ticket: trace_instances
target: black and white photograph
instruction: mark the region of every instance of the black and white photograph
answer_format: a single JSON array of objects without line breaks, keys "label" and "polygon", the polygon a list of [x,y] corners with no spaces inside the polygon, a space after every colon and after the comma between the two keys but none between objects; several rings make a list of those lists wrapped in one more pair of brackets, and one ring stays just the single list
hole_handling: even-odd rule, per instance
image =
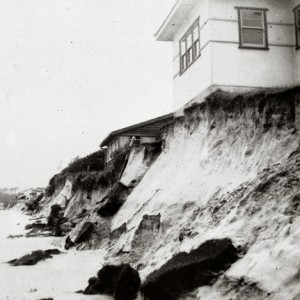
[{"label": "black and white photograph", "polygon": [[300,0],[0,0],[0,300],[300,300]]}]

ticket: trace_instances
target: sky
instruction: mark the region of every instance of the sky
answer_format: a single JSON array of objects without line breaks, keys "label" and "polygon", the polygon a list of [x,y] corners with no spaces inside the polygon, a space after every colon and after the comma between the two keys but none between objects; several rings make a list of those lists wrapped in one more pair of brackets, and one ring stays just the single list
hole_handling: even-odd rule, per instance
[{"label": "sky", "polygon": [[7,0],[0,0],[0,187],[29,187],[46,186],[50,178],[61,170],[76,156],[83,157],[99,149],[100,142],[113,130],[168,113],[172,111],[172,43],[155,41],[154,35],[174,4],[175,0]]}]

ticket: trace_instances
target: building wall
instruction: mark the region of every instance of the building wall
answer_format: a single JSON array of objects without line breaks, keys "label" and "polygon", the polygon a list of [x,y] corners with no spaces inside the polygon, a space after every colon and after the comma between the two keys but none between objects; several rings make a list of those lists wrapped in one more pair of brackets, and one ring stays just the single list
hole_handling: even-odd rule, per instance
[{"label": "building wall", "polygon": [[[212,83],[211,70],[211,47],[206,43],[209,41],[210,33],[209,26],[205,25],[205,23],[209,16],[209,0],[204,0],[198,2],[192,10],[188,18],[187,22],[185,22],[174,36],[173,47],[173,59],[174,97],[174,110],[177,110],[190,100],[196,96],[202,91],[209,87]],[[179,41],[192,24],[200,15],[200,42],[201,56],[181,75],[179,74],[180,70],[179,63],[180,60],[179,55]]]},{"label": "building wall", "polygon": [[131,137],[129,136],[120,136],[118,137],[119,141],[119,146],[120,148],[124,148],[126,145],[130,143],[130,141]]},{"label": "building wall", "polygon": [[124,148],[128,143],[129,145],[130,140],[130,136],[116,136],[113,141],[112,140],[108,146],[106,153],[106,161],[109,161],[111,158],[112,153],[113,153],[119,149]]},{"label": "building wall", "polygon": [[[293,55],[294,49],[290,47],[289,48],[271,47],[270,51],[250,50],[244,50],[237,49],[237,46],[233,44],[213,44],[213,84],[215,85],[258,88],[267,88],[271,87],[275,88],[291,86],[294,84],[293,63]],[[226,60],[223,56],[225,52],[227,53]]]},{"label": "building wall", "polygon": [[152,143],[157,141],[159,139],[155,137],[141,137],[140,142],[141,144],[146,143]]},{"label": "building wall", "polygon": [[[294,85],[294,62],[295,44],[294,15],[292,10],[288,8],[287,0],[230,0],[226,1],[220,0],[210,0],[210,16],[211,30],[213,84],[216,85],[259,88],[272,87],[286,87]],[[268,32],[269,50],[261,50],[239,49],[239,38],[237,10],[233,7],[238,6],[264,8],[268,8],[267,16]]]},{"label": "building wall", "polygon": [[[119,149],[126,148],[124,147],[128,146],[131,140],[131,136],[117,136],[108,146],[107,150],[106,151],[106,160],[107,162],[111,160],[111,154],[118,150]],[[141,136],[140,138],[140,142],[141,144],[146,143],[152,143],[156,141],[157,141],[157,137],[153,137]]]},{"label": "building wall", "polygon": [[[241,90],[249,88],[288,87],[300,83],[300,51],[295,51],[295,33],[293,8],[300,3],[300,0],[204,0],[198,2],[192,10],[187,20],[175,34],[173,44],[174,62],[174,110],[177,110],[203,92],[217,86],[241,89]],[[269,50],[257,50],[239,49],[239,40],[238,17],[235,6],[265,8],[269,9],[267,13],[268,31]],[[198,16],[200,16],[200,41],[201,55],[196,62],[181,75],[179,73],[179,41]]]}]

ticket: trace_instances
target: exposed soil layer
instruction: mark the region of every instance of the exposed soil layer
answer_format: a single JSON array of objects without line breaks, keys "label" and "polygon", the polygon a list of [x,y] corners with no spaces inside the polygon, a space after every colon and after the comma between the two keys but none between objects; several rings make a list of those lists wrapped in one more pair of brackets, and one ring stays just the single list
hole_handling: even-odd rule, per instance
[{"label": "exposed soil layer", "polygon": [[149,159],[149,163],[147,164],[151,165],[157,158],[160,155],[162,151],[162,142],[155,142],[157,143],[153,143],[145,144],[145,153],[144,160],[145,160]]},{"label": "exposed soil layer", "polygon": [[160,214],[156,215],[146,215],[148,214],[144,215],[142,220],[139,225],[139,226],[135,232],[134,237],[132,243],[132,247],[135,248],[140,247],[138,246],[146,247],[150,245],[156,237],[159,231],[160,227],[160,218],[161,218]]},{"label": "exposed soil layer", "polygon": [[193,250],[189,253],[180,253],[176,255],[158,270],[148,276],[142,287],[142,291],[146,299],[153,300],[170,300],[175,299],[181,295],[189,292],[201,286],[212,284],[217,277],[231,266],[238,258],[238,251],[232,244],[231,239],[222,239],[218,240],[211,240],[204,243],[197,249]]},{"label": "exposed soil layer", "polygon": [[[203,119],[208,117],[217,122],[239,117],[238,116],[246,113],[247,111],[252,110],[252,118],[256,121],[256,125],[261,124],[263,125],[263,131],[266,132],[272,127],[276,127],[280,129],[285,126],[293,126],[295,123],[295,104],[300,91],[300,86],[293,89],[288,89],[282,92],[274,93],[263,92],[250,94],[235,94],[218,90],[211,94],[200,104],[196,103],[185,109],[185,115],[192,118],[197,116],[197,120]],[[196,125],[192,121],[191,125]],[[274,116],[279,116],[275,118]]]}]

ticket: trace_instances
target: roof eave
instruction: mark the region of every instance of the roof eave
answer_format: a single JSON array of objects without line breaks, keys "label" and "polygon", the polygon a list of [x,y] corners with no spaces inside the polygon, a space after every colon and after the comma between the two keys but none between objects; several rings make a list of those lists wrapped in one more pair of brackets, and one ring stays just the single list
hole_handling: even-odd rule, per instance
[{"label": "roof eave", "polygon": [[125,132],[131,130],[135,129],[139,127],[154,123],[162,120],[169,119],[171,120],[174,116],[173,113],[170,113],[165,115],[152,119],[139,123],[133,125],[117,130],[113,131],[101,142],[100,147],[103,147],[108,145],[109,143],[115,136],[120,135]]},{"label": "roof eave", "polygon": [[110,134],[101,142],[100,147],[101,148],[107,146],[111,140],[112,140],[114,136],[111,134]]},{"label": "roof eave", "polygon": [[182,23],[188,16],[191,10],[194,6],[199,0],[178,0],[175,4],[170,12],[155,35],[157,41],[173,41],[174,37],[175,34]]},{"label": "roof eave", "polygon": [[184,0],[177,0],[170,12],[165,19],[158,30],[155,35],[154,35],[157,41],[172,41],[168,35],[166,35],[166,29],[169,25],[169,24],[173,17],[176,11],[177,11],[181,4]]}]

